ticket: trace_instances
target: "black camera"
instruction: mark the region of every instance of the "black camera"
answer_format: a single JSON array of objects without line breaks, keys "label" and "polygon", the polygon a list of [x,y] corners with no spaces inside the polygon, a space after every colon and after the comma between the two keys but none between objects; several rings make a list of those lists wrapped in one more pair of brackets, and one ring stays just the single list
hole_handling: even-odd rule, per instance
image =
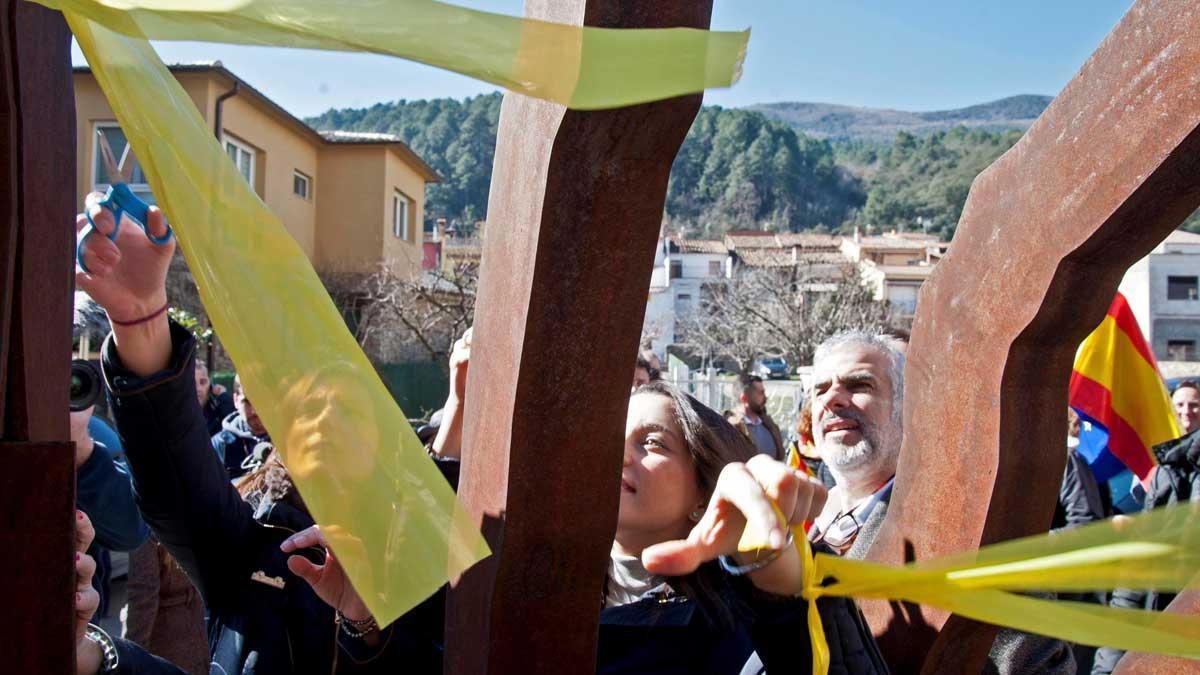
[{"label": "black camera", "polygon": [[69,394],[71,412],[79,412],[93,406],[99,399],[103,391],[101,375],[97,367],[89,361],[81,359],[73,359],[71,367]]}]

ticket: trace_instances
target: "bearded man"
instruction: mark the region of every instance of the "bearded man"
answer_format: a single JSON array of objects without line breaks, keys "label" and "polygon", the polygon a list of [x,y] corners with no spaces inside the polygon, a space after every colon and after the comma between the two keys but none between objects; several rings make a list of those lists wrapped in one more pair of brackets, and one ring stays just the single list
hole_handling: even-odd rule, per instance
[{"label": "bearded man", "polygon": [[[815,542],[822,542],[847,558],[864,559],[886,516],[902,442],[904,355],[897,350],[892,337],[858,332],[841,332],[823,343],[816,349],[811,390],[813,438],[816,448],[837,481],[830,493],[823,511],[814,522],[808,537]],[[992,647],[983,673],[1075,675],[1076,661],[1066,642],[1002,628]]]}]

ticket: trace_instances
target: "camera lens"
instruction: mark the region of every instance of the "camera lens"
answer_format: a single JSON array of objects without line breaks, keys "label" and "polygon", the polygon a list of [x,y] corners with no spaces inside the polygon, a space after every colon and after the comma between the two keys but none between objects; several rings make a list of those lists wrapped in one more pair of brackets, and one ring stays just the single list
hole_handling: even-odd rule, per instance
[{"label": "camera lens", "polygon": [[101,377],[97,368],[90,362],[80,359],[76,359],[72,361],[69,386],[70,410],[76,412],[84,410],[94,405],[99,399],[102,392]]}]

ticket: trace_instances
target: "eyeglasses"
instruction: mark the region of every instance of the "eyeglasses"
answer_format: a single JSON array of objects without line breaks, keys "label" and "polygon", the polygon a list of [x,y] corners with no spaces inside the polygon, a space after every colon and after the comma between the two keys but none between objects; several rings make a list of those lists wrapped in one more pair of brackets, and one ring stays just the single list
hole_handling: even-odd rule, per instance
[{"label": "eyeglasses", "polygon": [[861,529],[861,525],[857,520],[852,512],[848,512],[837,517],[824,529],[818,533],[817,537],[813,542],[814,544],[823,542],[838,551],[843,551],[852,545]]}]

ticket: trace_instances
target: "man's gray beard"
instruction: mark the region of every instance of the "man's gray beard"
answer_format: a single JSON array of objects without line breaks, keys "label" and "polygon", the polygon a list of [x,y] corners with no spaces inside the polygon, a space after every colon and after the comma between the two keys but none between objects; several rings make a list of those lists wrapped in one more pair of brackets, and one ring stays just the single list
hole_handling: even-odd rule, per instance
[{"label": "man's gray beard", "polygon": [[843,472],[868,464],[876,454],[876,447],[871,441],[864,437],[857,443],[851,446],[845,446],[834,444],[828,445],[822,452],[822,459],[831,465],[831,467]]},{"label": "man's gray beard", "polygon": [[880,448],[898,454],[901,441],[899,425],[889,420],[879,429],[869,427],[859,420],[862,439],[851,447],[837,444],[826,444],[820,449],[823,461],[827,462],[832,470],[843,475],[848,475],[861,468],[873,467],[878,463],[889,460],[880,453]]}]

